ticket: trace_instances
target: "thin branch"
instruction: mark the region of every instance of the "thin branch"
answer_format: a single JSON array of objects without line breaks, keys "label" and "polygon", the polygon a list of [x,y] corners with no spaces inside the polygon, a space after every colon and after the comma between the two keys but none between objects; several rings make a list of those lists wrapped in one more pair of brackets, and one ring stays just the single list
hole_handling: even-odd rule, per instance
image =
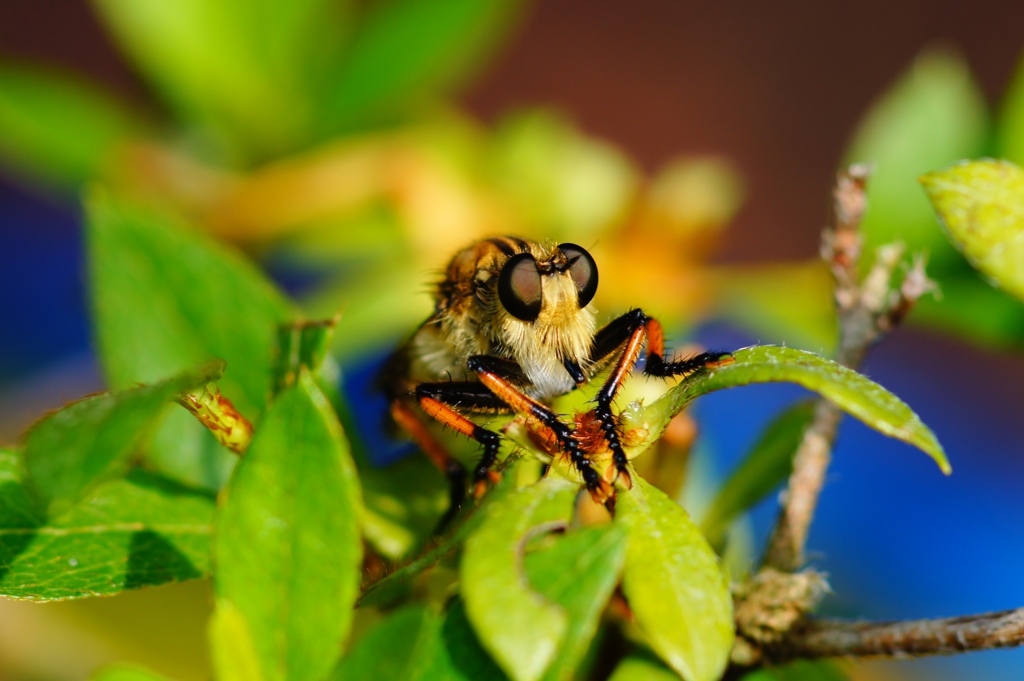
[{"label": "thin branch", "polygon": [[[858,269],[862,245],[859,229],[866,207],[865,187],[869,171],[866,166],[853,166],[839,174],[833,192],[831,219],[822,236],[822,257],[828,264],[835,280],[835,297],[840,333],[837,361],[851,368],[859,367],[870,348],[900,323],[921,295],[933,291],[934,285],[924,274],[923,263],[918,259],[899,285],[894,285],[895,276],[904,252],[902,245],[892,244],[879,248],[872,269],[861,280]],[[804,566],[806,540],[831,458],[831,452],[842,414],[831,402],[819,400],[811,423],[794,456],[793,469],[775,528],[769,542],[764,561],[765,566],[792,573]]]},{"label": "thin branch", "polygon": [[[865,188],[868,171],[864,168],[854,167],[839,174],[833,192],[831,223],[822,233],[822,256],[829,265],[836,283],[835,298],[840,324],[839,362],[849,366],[858,364],[866,350],[860,348],[871,318],[862,312],[862,292],[859,285],[857,269],[862,243],[858,229],[866,207]],[[775,528],[769,542],[764,562],[765,566],[792,573],[803,565],[806,539],[831,457],[831,451],[841,414],[840,410],[827,400],[819,400],[812,420],[794,456],[793,469]]]},{"label": "thin branch", "polygon": [[[1016,647],[1024,644],[1024,607],[1000,612],[950,618],[878,623],[811,620],[791,631],[785,639],[783,653],[785,658],[803,658],[855,656],[859,657],[878,656],[890,657],[939,655],[998,648]],[[774,650],[768,653],[774,659],[779,659]]]},{"label": "thin branch", "polygon": [[842,413],[834,404],[823,399],[816,402],[813,417],[794,456],[793,467],[777,521],[769,542],[764,561],[764,565],[787,573],[793,573],[805,563],[804,551],[810,527],[831,458],[831,452]]}]

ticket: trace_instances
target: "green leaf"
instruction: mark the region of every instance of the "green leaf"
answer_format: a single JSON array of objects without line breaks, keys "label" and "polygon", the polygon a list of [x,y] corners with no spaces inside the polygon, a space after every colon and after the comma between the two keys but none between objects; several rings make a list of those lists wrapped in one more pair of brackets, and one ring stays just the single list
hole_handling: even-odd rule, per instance
[{"label": "green leaf", "polygon": [[483,525],[467,540],[461,566],[462,591],[469,617],[484,646],[508,675],[516,681],[539,679],[552,662],[567,633],[569,625],[565,609],[545,598],[530,586],[523,571],[524,543],[537,533],[565,523],[571,515],[578,486],[555,476],[549,476],[532,485],[515,491],[487,508]]},{"label": "green leaf", "polygon": [[7,529],[15,529],[30,528],[43,524],[45,521],[25,481],[26,474],[20,453],[12,449],[0,448],[0,526]]},{"label": "green leaf", "polygon": [[728,662],[734,636],[732,598],[716,555],[682,507],[638,476],[632,490],[618,492],[616,522],[624,524],[630,535],[623,576],[622,587],[636,621],[644,632],[653,650],[687,681],[712,681],[719,678]]},{"label": "green leaf", "polygon": [[0,161],[13,174],[67,191],[77,191],[82,184],[100,174],[117,144],[126,139],[144,134],[148,127],[140,115],[95,86],[78,80],[69,75],[34,67],[0,64]]},{"label": "green leaf", "polygon": [[468,681],[497,681],[507,678],[485,651],[469,619],[465,601],[461,598],[455,598],[448,605],[440,631],[442,645],[436,648],[424,675],[424,679],[464,679]]},{"label": "green leaf", "polygon": [[212,498],[140,470],[98,487],[93,494],[68,512],[47,522],[34,513],[16,454],[0,451],[0,595],[12,598],[45,601],[111,595],[126,590],[204,576],[210,572],[209,553],[214,507]]},{"label": "green leaf", "polygon": [[[908,258],[922,252],[927,258],[929,275],[939,283],[943,299],[923,298],[909,322],[957,334],[971,342],[1005,347],[1019,345],[1024,335],[1024,313],[1007,293],[984,286],[965,260],[934,226],[934,215],[926,197],[914,188],[910,179],[965,158],[975,158],[987,152],[988,129],[984,102],[963,60],[937,51],[924,54],[901,81],[874,110],[862,126],[849,160],[875,162],[875,172],[868,184],[869,211],[862,227],[868,236],[863,262],[874,256],[870,247],[897,240],[907,245]],[[1002,152],[1015,160],[1024,127],[1013,122],[1024,101],[1024,71],[1020,71],[1009,95],[1000,128]]]},{"label": "green leaf", "polygon": [[138,68],[153,81],[186,122],[215,133],[221,142],[228,142],[236,154],[251,158],[287,151],[305,135],[311,110],[312,84],[306,80],[318,70],[317,62],[329,56],[339,28],[337,5],[320,0],[298,0],[289,3],[249,2],[242,0],[177,0],[173,2],[136,2],[132,0],[93,0],[93,5],[111,33]]},{"label": "green leaf", "polygon": [[934,208],[954,245],[961,250],[970,262],[996,285],[1020,299],[1024,299],[1024,169],[1005,161],[983,160],[957,164],[947,169],[923,175],[921,181]]},{"label": "green leaf", "polygon": [[593,640],[606,605],[618,582],[626,557],[627,537],[622,524],[612,524],[606,526],[574,531],[555,541],[552,547],[526,554],[525,567],[529,581],[547,599],[564,607],[568,618],[568,626],[564,639],[552,664],[544,675],[544,679],[552,681],[570,680],[577,677],[577,670]]},{"label": "green leaf", "polygon": [[230,601],[219,599],[209,622],[208,634],[216,677],[219,681],[261,681],[260,666],[253,641],[245,618]]},{"label": "green leaf", "polygon": [[[173,218],[126,204],[96,190],[87,199],[87,236],[92,304],[97,349],[106,378],[115,388],[156,381],[215,357],[226,360],[227,368],[219,386],[242,415],[254,421],[264,409],[271,384],[271,371],[277,326],[295,316],[290,303],[242,256]],[[151,457],[170,474],[178,475],[182,464],[219,471],[233,462],[230,454],[220,448],[200,424],[182,412],[175,424],[163,426],[155,436]],[[183,475],[192,482],[215,487],[218,481]],[[194,461],[200,451],[201,462]]]},{"label": "green leaf", "polygon": [[[486,494],[479,505],[473,506],[466,504],[449,524],[442,535],[430,538],[425,547],[416,555],[397,566],[380,579],[366,587],[359,600],[359,606],[384,604],[395,598],[406,584],[418,575],[458,549],[468,537],[474,533],[486,514],[485,510],[488,506],[498,502],[515,489],[517,475],[509,468],[519,460],[518,454],[512,453],[498,465],[503,476],[499,483]],[[375,499],[381,508],[392,507],[404,508],[407,512],[416,510],[415,487],[408,491],[413,498],[413,503],[408,503],[408,497],[399,498],[391,496]],[[435,528],[440,517],[431,507],[429,515]],[[389,466],[387,470],[395,468],[402,470],[400,465],[408,460]],[[412,473],[415,469],[404,469],[403,474]],[[414,457],[413,460],[425,460],[425,457]],[[364,483],[364,494],[370,495]],[[448,504],[446,495],[442,502]],[[368,536],[371,529],[365,528]]]},{"label": "green leaf", "polygon": [[90,681],[170,681],[165,677],[142,667],[122,663],[109,666],[102,668],[90,676]]},{"label": "green leaf", "polygon": [[294,316],[291,305],[254,266],[238,254],[169,216],[125,204],[101,191],[93,191],[87,200],[88,240],[92,302],[100,357],[107,378],[115,387],[159,379],[212,358],[224,359],[228,366],[220,386],[242,413],[260,410],[266,403],[277,326]]},{"label": "green leaf", "polygon": [[964,60],[956,54],[940,50],[929,50],[921,54],[901,78],[870,111],[859,127],[847,156],[849,162],[865,162],[873,165],[872,177],[868,183],[867,196],[870,209],[862,222],[861,231],[865,238],[864,259],[870,263],[876,247],[896,240],[906,244],[908,254],[927,253],[932,274],[957,267],[960,259],[936,231],[930,209],[916,185],[916,179],[924,172],[981,153],[987,126],[985,101]]},{"label": "green leaf", "polygon": [[[290,95],[296,97],[294,102],[274,103],[275,106],[290,105],[292,115],[297,117],[296,122],[308,125],[317,113],[311,106],[312,99],[320,93],[331,70],[338,61],[344,40],[350,31],[353,0],[292,0],[288,2],[252,2],[248,0],[219,0],[246,50],[245,59],[255,68],[262,68],[267,87],[279,96]],[[251,119],[258,119],[258,112],[248,112]]]},{"label": "green leaf", "polygon": [[455,85],[481,63],[485,54],[496,42],[520,3],[516,0],[495,0],[487,3],[476,0],[388,0],[371,6],[359,23],[326,96],[323,120],[336,129],[364,121],[374,115],[384,114],[439,90]]},{"label": "green leaf", "polygon": [[1024,56],[1021,57],[1015,73],[1006,92],[999,118],[997,130],[997,155],[1016,164],[1024,164]]},{"label": "green leaf", "polygon": [[430,607],[415,605],[395,611],[364,634],[336,667],[330,678],[340,681],[354,681],[358,679],[401,679],[412,681],[423,678],[422,669],[433,647],[439,645],[440,615]]},{"label": "green leaf", "polygon": [[724,483],[709,507],[701,523],[702,531],[712,546],[720,546],[724,542],[725,534],[734,518],[760,501],[784,481],[792,469],[792,457],[813,417],[815,406],[813,402],[801,402],[787,409],[779,415],[761,435],[750,453]]},{"label": "green leaf", "polygon": [[423,456],[416,454],[384,467],[378,467],[368,464],[361,471],[365,507],[364,530],[367,539],[382,556],[395,559],[406,555],[435,530],[449,503],[446,482],[442,474]]},{"label": "green leaf", "polygon": [[187,411],[172,406],[157,427],[144,453],[146,465],[163,474],[192,486],[214,492],[222,488],[238,460],[237,455],[220,444],[209,430]]},{"label": "green leaf", "polygon": [[755,346],[733,352],[734,363],[708,371],[699,372],[687,378],[646,409],[643,416],[652,434],[647,439],[648,443],[655,441],[670,419],[696,397],[721,389],[759,383],[792,382],[818,393],[877,431],[917,447],[933,458],[943,472],[948,474],[951,470],[943,450],[932,432],[907,405],[882,387],[859,373],[812,353],[791,348],[770,346]]},{"label": "green leaf", "polygon": [[405,681],[430,681],[437,679],[475,681],[500,681],[506,678],[484,651],[468,622],[462,600],[457,598],[451,601],[444,612],[438,612],[434,607],[412,606],[398,610],[376,625],[362,637],[336,668],[330,678],[335,681],[398,679]]},{"label": "green leaf", "polygon": [[363,549],[358,530],[361,510],[357,477],[341,428],[325,397],[305,370],[296,383],[278,395],[228,486],[217,522],[215,552],[218,569],[214,580],[219,601],[226,601],[240,613],[252,637],[264,680],[289,678],[321,678],[329,671],[349,630],[358,585]]},{"label": "green leaf", "polygon": [[223,370],[223,362],[214,362],[208,366],[151,386],[84,398],[44,418],[29,431],[24,446],[24,461],[31,483],[47,514],[52,516],[68,509],[98,484],[124,473],[129,465],[128,459],[168,403],[181,394],[216,379]]},{"label": "green leaf", "polygon": [[675,681],[679,678],[677,674],[658,660],[641,653],[635,653],[628,656],[619,663],[608,681]]},{"label": "green leaf", "polygon": [[331,343],[338,320],[337,316],[329,320],[296,322],[280,326],[278,330],[276,360],[273,370],[274,375],[273,382],[275,394],[288,385],[294,383],[301,368],[306,367],[316,376],[325,378],[332,385],[336,385],[339,377],[337,368],[329,355]]}]

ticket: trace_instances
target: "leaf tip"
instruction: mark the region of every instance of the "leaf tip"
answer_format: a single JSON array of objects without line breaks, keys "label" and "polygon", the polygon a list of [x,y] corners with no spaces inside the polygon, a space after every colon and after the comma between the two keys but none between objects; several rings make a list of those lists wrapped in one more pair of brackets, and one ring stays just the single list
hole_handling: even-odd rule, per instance
[{"label": "leaf tip", "polygon": [[220,379],[226,370],[227,366],[227,362],[223,359],[215,358],[201,366],[197,371],[198,375],[206,378],[207,381],[214,381]]},{"label": "leaf tip", "polygon": [[937,440],[932,435],[931,442],[924,445],[919,445],[919,448],[931,457],[938,466],[940,470],[944,475],[948,476],[952,474],[952,468],[944,450]]},{"label": "leaf tip", "polygon": [[917,179],[917,181],[929,194],[933,189],[943,171],[930,171],[921,175]]}]

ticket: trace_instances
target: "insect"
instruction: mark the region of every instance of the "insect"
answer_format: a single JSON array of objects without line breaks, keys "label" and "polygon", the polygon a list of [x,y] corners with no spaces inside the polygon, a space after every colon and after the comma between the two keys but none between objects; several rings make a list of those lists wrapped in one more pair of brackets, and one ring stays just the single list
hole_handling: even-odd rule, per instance
[{"label": "insect", "polygon": [[[614,496],[614,482],[632,486],[618,420],[612,409],[613,401],[647,344],[646,375],[672,377],[731,362],[729,352],[707,352],[683,360],[665,360],[662,325],[639,309],[633,309],[598,330],[593,300],[598,286],[598,267],[590,253],[573,243],[542,244],[515,237],[494,237],[476,242],[455,254],[434,294],[435,311],[389,359],[382,377],[393,418],[450,479],[453,509],[462,502],[467,484],[465,470],[430,433],[417,410],[481,444],[484,452],[472,472],[473,491],[478,496],[499,478],[494,470],[501,436],[471,420],[468,415],[520,413],[532,418],[580,474],[593,499],[609,505]],[[581,386],[611,366],[611,370],[594,398],[595,407],[573,427],[562,420],[549,406],[553,399]],[[593,468],[594,435],[611,454],[611,463],[603,473]]]}]

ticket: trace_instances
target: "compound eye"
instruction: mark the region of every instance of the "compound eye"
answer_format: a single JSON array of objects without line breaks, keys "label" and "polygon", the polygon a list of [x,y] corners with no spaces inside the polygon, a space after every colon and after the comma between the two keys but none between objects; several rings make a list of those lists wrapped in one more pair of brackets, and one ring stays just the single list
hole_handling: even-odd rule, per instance
[{"label": "compound eye", "polygon": [[528,253],[521,253],[509,259],[501,270],[498,283],[498,293],[500,302],[508,312],[518,319],[529,322],[535,321],[540,313],[542,301],[542,291],[541,276],[535,259]]},{"label": "compound eye", "polygon": [[598,284],[598,272],[596,263],[590,254],[578,245],[567,243],[559,245],[559,248],[568,260],[570,273],[578,292],[579,308],[583,308],[591,301],[596,293]]}]

